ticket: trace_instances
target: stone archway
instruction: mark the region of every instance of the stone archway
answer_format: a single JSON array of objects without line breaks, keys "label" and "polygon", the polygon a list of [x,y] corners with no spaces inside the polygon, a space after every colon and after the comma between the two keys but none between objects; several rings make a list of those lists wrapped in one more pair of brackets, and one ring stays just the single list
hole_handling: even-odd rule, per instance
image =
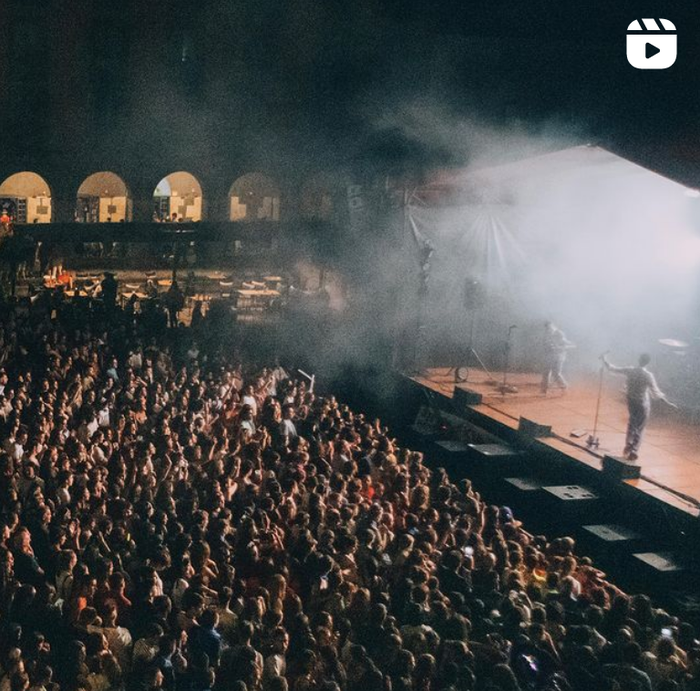
[{"label": "stone archway", "polygon": [[86,223],[125,222],[132,220],[132,202],[127,186],[121,177],[109,171],[101,171],[91,175],[82,182],[77,194],[77,202],[75,216],[76,221]]},{"label": "stone archway", "polygon": [[302,187],[299,202],[299,212],[302,217],[310,219],[328,221],[332,219],[334,211],[334,193],[337,187],[337,183],[328,175],[322,174],[318,174],[307,180]]},{"label": "stone archway", "polygon": [[203,214],[203,197],[202,188],[198,180],[191,173],[184,171],[178,171],[168,175],[159,182],[153,194],[154,204],[153,220],[159,222],[197,222],[202,220]]},{"label": "stone archway", "polygon": [[233,221],[280,221],[280,192],[277,183],[269,177],[259,173],[249,173],[238,178],[232,185],[229,191],[229,218]]},{"label": "stone archway", "polygon": [[0,186],[0,212],[6,211],[15,223],[50,223],[52,219],[52,195],[50,187],[44,178],[36,173],[29,171],[24,171],[8,176]]}]

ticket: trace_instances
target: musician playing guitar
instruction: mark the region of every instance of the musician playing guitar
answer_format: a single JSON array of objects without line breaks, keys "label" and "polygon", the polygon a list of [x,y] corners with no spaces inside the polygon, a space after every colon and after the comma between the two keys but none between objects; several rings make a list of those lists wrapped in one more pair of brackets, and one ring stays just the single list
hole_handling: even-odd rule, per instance
[{"label": "musician playing guitar", "polygon": [[576,347],[572,342],[567,339],[563,332],[550,321],[546,321],[545,326],[544,351],[544,362],[543,375],[541,385],[541,394],[546,395],[551,384],[554,384],[564,391],[569,387],[563,376],[563,369],[568,350]]}]

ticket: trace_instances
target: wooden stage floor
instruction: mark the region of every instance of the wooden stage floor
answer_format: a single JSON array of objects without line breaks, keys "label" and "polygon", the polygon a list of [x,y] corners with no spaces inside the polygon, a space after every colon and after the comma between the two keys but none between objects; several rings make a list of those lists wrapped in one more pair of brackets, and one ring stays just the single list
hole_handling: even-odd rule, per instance
[{"label": "wooden stage floor", "polygon": [[[468,381],[460,384],[483,395],[482,405],[471,406],[474,410],[516,430],[521,416],[538,423],[552,426],[552,432],[566,440],[550,437],[539,440],[592,468],[600,469],[603,454],[619,455],[623,449],[628,415],[624,394],[624,380],[610,374],[605,377],[598,427],[599,448],[593,452],[586,448],[586,437],[593,427],[598,386],[597,379],[570,381],[567,392],[552,388],[546,397],[539,393],[540,378],[537,374],[512,373],[507,381],[516,386],[519,392],[502,395],[487,382],[488,377],[482,370],[472,369]],[[691,515],[697,515],[700,502],[700,424],[684,418],[682,413],[671,410],[660,403],[654,405],[641,448],[639,462],[643,478],[624,482]],[[454,377],[446,368],[434,368],[411,378],[422,385],[452,399],[455,384]],[[570,436],[574,430],[584,430],[587,434],[579,439]],[[691,499],[687,500],[662,487],[668,488]],[[492,372],[496,380],[502,380],[502,373]]]}]

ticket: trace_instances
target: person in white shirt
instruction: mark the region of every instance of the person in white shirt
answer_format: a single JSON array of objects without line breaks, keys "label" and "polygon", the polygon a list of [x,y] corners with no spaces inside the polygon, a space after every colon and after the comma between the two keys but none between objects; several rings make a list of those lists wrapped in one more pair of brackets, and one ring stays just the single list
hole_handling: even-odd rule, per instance
[{"label": "person in white shirt", "polygon": [[247,404],[241,408],[240,417],[240,426],[241,430],[245,430],[249,433],[251,437],[256,433],[256,427],[252,407]]},{"label": "person in white shirt", "polygon": [[279,432],[281,437],[289,440],[297,438],[298,434],[293,420],[294,418],[294,405],[288,404],[283,406],[282,413],[283,418],[279,424]]},{"label": "person in white shirt", "polygon": [[4,389],[3,392],[0,396],[0,415],[5,421],[13,410],[11,396],[6,396]]},{"label": "person in white shirt", "polygon": [[542,394],[546,394],[549,388],[552,383],[556,384],[561,390],[566,390],[568,385],[563,375],[563,370],[568,350],[575,347],[573,343],[567,339],[563,332],[551,322],[547,321],[545,325],[544,354],[544,365],[541,386],[541,390]]},{"label": "person in white shirt", "polygon": [[271,680],[277,677],[286,677],[287,670],[286,659],[286,653],[289,643],[289,636],[286,630],[281,627],[277,627],[272,635],[273,643],[272,642],[273,649],[271,654],[265,659],[263,669],[263,690],[269,689],[269,685]]},{"label": "person in white shirt", "polygon": [[271,396],[276,397],[278,393],[277,389],[278,383],[288,379],[288,375],[284,369],[277,362],[275,367],[272,371],[270,376],[271,382],[269,392]]},{"label": "person in white shirt", "polygon": [[613,373],[624,375],[627,379],[627,400],[629,417],[623,454],[628,459],[633,461],[637,460],[643,433],[649,418],[651,407],[651,397],[661,400],[671,405],[664,394],[659,388],[654,376],[647,368],[651,360],[649,354],[642,354],[639,359],[638,366],[624,367],[613,366],[604,354],[602,358],[605,367]]},{"label": "person in white shirt", "polygon": [[128,360],[128,366],[136,372],[138,372],[142,369],[143,365],[143,358],[140,350],[135,350],[130,353]]},{"label": "person in white shirt", "polygon": [[194,342],[188,350],[187,353],[189,359],[194,362],[198,359],[199,355],[199,346]]},{"label": "person in white shirt", "polygon": [[250,406],[253,412],[253,417],[257,417],[258,405],[257,400],[254,394],[254,389],[252,385],[247,385],[243,391],[243,395],[241,400],[242,404]]},{"label": "person in white shirt", "polygon": [[26,431],[19,430],[14,440],[10,443],[8,451],[9,455],[17,462],[19,462],[23,459],[25,452],[25,445],[27,444],[28,436]]},{"label": "person in white shirt", "polygon": [[88,632],[94,631],[103,634],[106,638],[109,644],[110,649],[117,659],[124,673],[128,673],[131,668],[132,645],[133,645],[132,637],[128,629],[117,625],[118,611],[116,604],[113,600],[107,600],[102,612],[103,620],[103,627],[88,626]]},{"label": "person in white shirt", "polygon": [[144,664],[150,663],[154,659],[158,652],[158,645],[160,637],[164,634],[161,626],[157,624],[151,623],[145,627],[144,633],[143,637],[136,641],[133,648],[133,665]]},{"label": "person in white shirt", "polygon": [[94,434],[99,428],[99,421],[97,415],[92,411],[89,412],[79,427],[77,435],[79,440],[84,444],[88,444]]}]

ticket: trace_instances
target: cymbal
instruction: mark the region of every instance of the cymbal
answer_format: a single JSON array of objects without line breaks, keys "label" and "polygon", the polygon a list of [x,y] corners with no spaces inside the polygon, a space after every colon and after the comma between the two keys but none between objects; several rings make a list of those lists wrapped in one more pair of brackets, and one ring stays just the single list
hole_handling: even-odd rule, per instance
[{"label": "cymbal", "polygon": [[672,348],[683,349],[689,347],[689,343],[680,340],[670,339],[659,339],[659,344]]}]

